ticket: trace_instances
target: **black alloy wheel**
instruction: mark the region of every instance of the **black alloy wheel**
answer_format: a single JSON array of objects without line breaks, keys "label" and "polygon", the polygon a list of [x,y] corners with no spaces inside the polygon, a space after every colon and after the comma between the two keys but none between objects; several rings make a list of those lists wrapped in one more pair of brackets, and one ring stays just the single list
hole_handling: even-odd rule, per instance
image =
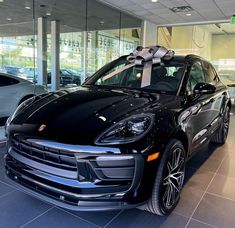
[{"label": "black alloy wheel", "polygon": [[184,181],[185,169],[185,165],[184,167],[185,161],[185,155],[184,150],[181,149],[183,148],[176,148],[171,155],[171,156],[167,163],[163,181],[163,188],[162,192],[163,198],[162,198],[165,209],[166,207],[169,211],[179,199],[180,192],[183,186]]},{"label": "black alloy wheel", "polygon": [[176,206],[180,198],[180,194],[183,187],[185,174],[186,154],[183,144],[178,140],[172,139],[168,144],[163,152],[157,172],[155,181],[151,197],[148,202],[145,206],[144,209],[152,213],[157,214],[162,216],[171,213]]},{"label": "black alloy wheel", "polygon": [[223,126],[223,141],[225,142],[227,138],[229,129],[230,117],[230,112],[229,107],[226,107],[226,108],[223,119],[223,124],[222,122]]},{"label": "black alloy wheel", "polygon": [[226,142],[229,130],[230,118],[230,110],[229,106],[227,106],[224,111],[223,116],[222,116],[220,125],[212,137],[211,140],[212,143],[223,144]]}]

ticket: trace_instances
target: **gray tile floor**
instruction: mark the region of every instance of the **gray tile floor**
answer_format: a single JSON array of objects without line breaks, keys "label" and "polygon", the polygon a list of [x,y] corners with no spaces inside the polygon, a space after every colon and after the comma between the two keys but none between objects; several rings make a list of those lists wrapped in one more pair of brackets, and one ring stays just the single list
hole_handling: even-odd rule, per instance
[{"label": "gray tile floor", "polygon": [[[57,228],[62,227],[122,227],[170,227],[179,228],[183,227],[194,228],[199,228],[219,227],[230,228],[235,227],[235,155],[234,151],[235,145],[235,116],[232,114],[230,131],[227,143],[221,147],[217,147],[210,145],[201,150],[198,154],[189,161],[187,165],[187,170],[186,181],[179,204],[171,215],[167,217],[161,217],[136,209],[118,211],[98,212],[79,212],[69,211],[56,207],[50,205],[33,198],[11,187],[4,178],[3,155],[5,151],[5,146],[0,144],[0,227],[8,227],[6,228],[21,227],[33,228],[42,227],[53,227]],[[235,108],[231,111],[235,113]]]}]

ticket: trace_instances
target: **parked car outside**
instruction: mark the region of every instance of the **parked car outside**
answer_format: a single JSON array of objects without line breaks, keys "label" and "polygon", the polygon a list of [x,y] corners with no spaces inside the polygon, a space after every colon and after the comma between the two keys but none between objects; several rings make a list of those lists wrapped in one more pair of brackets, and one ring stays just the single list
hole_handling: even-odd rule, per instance
[{"label": "parked car outside", "polygon": [[73,77],[73,83],[77,85],[81,85],[81,75],[77,74],[77,73],[70,69],[65,68],[61,68],[63,69],[60,69],[60,75],[63,76],[69,76]]},{"label": "parked car outside", "polygon": [[[60,84],[63,86],[70,85],[68,84],[73,84],[74,82],[74,78],[71,74],[67,73],[65,73],[61,72],[61,69],[60,71],[60,77],[59,75],[60,79]],[[51,73],[52,72],[48,71],[48,84],[51,84]]]},{"label": "parked car outside", "polygon": [[5,156],[6,172],[9,179],[17,188],[43,200],[68,209],[77,210],[106,210],[139,207],[159,215],[166,215],[173,211],[179,201],[184,182],[186,162],[203,146],[209,142],[217,144],[224,144],[228,134],[231,103],[226,86],[222,83],[213,66],[207,61],[195,55],[181,56],[174,56],[173,52],[162,47],[156,47],[140,48],[130,55],[121,57],[103,67],[80,87],[60,91],[37,97],[22,104],[7,121],[6,130],[8,141],[7,155]]},{"label": "parked car outside", "polygon": [[24,71],[26,75],[27,80],[32,81],[30,82],[35,82],[36,84],[38,76],[38,72],[37,68],[30,67],[26,67],[25,66]]},{"label": "parked car outside", "polygon": [[20,67],[10,66],[6,66],[5,69],[5,73],[9,74],[25,79],[27,79],[27,75],[25,73],[24,69]]},{"label": "parked car outside", "polygon": [[1,73],[0,74],[0,118],[4,118],[8,117],[12,114],[19,104],[20,104],[26,100],[36,95],[44,94],[47,93],[47,92],[44,87],[39,85],[35,85],[32,83],[26,80],[12,75]]}]

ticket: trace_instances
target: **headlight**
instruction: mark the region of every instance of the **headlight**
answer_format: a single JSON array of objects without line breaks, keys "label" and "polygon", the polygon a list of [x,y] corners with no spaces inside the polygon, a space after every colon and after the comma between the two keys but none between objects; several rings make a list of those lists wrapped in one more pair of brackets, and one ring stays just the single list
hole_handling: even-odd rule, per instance
[{"label": "headlight", "polygon": [[148,133],[152,126],[154,121],[154,115],[149,113],[150,114],[141,114],[130,117],[123,120],[115,124],[110,128],[103,133],[95,140],[95,144],[99,145],[116,144],[125,144],[133,142],[138,140]]},{"label": "headlight", "polygon": [[37,96],[34,96],[26,100],[19,105],[14,112],[9,118],[8,125],[16,116],[16,114],[17,116],[19,112],[20,113],[25,107],[34,102],[34,101],[36,97]]}]

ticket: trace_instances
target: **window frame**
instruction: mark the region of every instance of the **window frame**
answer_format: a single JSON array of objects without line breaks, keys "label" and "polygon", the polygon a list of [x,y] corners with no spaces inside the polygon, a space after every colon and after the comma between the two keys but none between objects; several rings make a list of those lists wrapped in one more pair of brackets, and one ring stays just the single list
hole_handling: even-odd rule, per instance
[{"label": "window frame", "polygon": [[[215,70],[212,64],[206,61],[202,61],[202,64],[204,72],[205,78],[205,82],[213,85],[216,86],[220,80],[218,79],[218,75]],[[207,73],[210,69],[211,70],[214,76],[214,77],[213,81],[208,73]],[[208,64],[208,69],[207,67]],[[210,80],[207,80],[208,79]]]},{"label": "window frame", "polygon": [[[194,88],[192,88],[192,83],[191,85],[190,78],[192,69],[195,64],[199,64],[201,67],[201,68],[203,75],[203,79],[204,79],[203,83],[205,83],[206,82],[205,77],[205,73],[203,67],[202,61],[201,60],[197,60],[195,61],[194,61],[191,63],[188,75],[188,77],[186,85],[186,91],[188,95],[190,95],[194,94]],[[188,85],[190,82],[190,91],[189,91],[188,87],[189,89]]]},{"label": "window frame", "polygon": [[10,83],[3,85],[0,84],[0,87],[4,87],[18,84],[19,82],[20,81],[16,79],[8,76],[6,75],[0,74],[0,78],[1,77],[4,79],[5,78],[10,82],[12,83],[8,84]]}]

